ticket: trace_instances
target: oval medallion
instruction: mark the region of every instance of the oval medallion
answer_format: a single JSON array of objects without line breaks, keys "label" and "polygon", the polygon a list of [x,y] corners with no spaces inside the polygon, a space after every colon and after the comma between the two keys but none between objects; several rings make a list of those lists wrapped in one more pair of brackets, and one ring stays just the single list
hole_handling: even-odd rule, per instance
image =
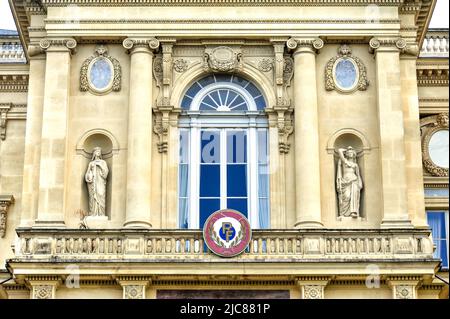
[{"label": "oval medallion", "polygon": [[429,155],[433,163],[437,166],[444,168],[449,168],[449,156],[448,158],[449,150],[449,130],[439,130],[434,133],[431,137],[428,146]]},{"label": "oval medallion", "polygon": [[336,63],[334,69],[334,77],[336,84],[338,88],[344,91],[350,91],[354,89],[357,85],[359,78],[358,70],[356,65],[352,59],[344,58],[340,58]]},{"label": "oval medallion", "polygon": [[96,91],[103,92],[109,89],[112,83],[113,75],[113,67],[110,61],[105,58],[102,57],[95,59],[92,63],[90,67],[89,74],[89,81],[92,87]]},{"label": "oval medallion", "polygon": [[251,239],[251,227],[246,217],[239,212],[231,209],[225,209],[214,212],[206,221],[204,225],[203,232],[204,241],[208,247],[213,253],[222,257],[232,257],[241,254],[247,247]]}]

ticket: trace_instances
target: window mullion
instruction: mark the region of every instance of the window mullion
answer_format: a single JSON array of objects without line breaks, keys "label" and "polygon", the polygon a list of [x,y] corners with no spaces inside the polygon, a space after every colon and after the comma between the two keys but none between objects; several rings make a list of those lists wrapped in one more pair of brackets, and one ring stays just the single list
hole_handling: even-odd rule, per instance
[{"label": "window mullion", "polygon": [[247,158],[249,173],[248,202],[249,211],[248,212],[249,220],[252,228],[259,228],[258,203],[258,194],[257,190],[258,184],[258,177],[257,170],[258,166],[257,151],[257,144],[256,127],[252,127],[248,129],[249,133],[247,147]]},{"label": "window mullion", "polygon": [[220,205],[221,209],[227,209],[227,130],[221,128],[220,133],[220,175],[221,173],[220,182]]},{"label": "window mullion", "polygon": [[191,149],[190,156],[190,160],[192,164],[190,166],[191,171],[190,186],[190,192],[191,196],[190,200],[189,223],[189,228],[194,229],[199,227],[199,190],[200,186],[199,184],[200,178],[199,174],[200,164],[200,147],[201,141],[200,130],[195,126],[191,127],[190,143]]}]

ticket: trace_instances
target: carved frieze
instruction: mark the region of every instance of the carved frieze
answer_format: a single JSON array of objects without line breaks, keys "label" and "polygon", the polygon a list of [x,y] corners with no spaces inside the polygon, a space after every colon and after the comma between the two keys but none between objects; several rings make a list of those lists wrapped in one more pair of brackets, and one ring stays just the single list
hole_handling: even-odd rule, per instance
[{"label": "carved frieze", "polygon": [[206,47],[204,55],[204,62],[203,64],[205,71],[220,72],[233,72],[240,71],[243,67],[241,48],[233,48],[226,46],[219,46],[217,47]]},{"label": "carved frieze", "polygon": [[433,176],[442,177],[448,177],[449,168],[448,167],[448,140],[449,120],[449,116],[447,112],[428,117],[421,120],[422,142],[422,153],[423,165],[426,171]]},{"label": "carved frieze", "polygon": [[121,91],[121,76],[122,78],[121,66],[118,60],[108,55],[108,49],[104,45],[99,45],[95,50],[94,54],[85,60],[82,65],[80,72],[80,91],[91,91],[92,93],[103,94],[113,91]]},{"label": "carved frieze", "polygon": [[342,45],[338,50],[338,55],[330,59],[326,65],[325,72],[325,88],[329,91],[336,90],[340,92],[352,92],[358,90],[363,91],[367,90],[369,83],[366,68],[361,59],[353,55],[350,46],[346,45]]}]

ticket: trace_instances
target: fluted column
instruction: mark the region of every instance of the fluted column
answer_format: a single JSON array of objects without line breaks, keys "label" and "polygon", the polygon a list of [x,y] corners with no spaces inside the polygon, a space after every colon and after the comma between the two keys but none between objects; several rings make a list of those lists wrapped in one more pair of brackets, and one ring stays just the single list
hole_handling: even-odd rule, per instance
[{"label": "fluted column", "polygon": [[383,217],[381,228],[408,228],[412,227],[408,214],[405,145],[404,115],[403,117],[400,70],[400,50],[405,49],[406,43],[401,39],[379,38],[372,38],[369,43],[371,50],[375,54],[376,66],[376,78],[377,100],[379,133],[381,164],[382,197]]},{"label": "fluted column", "polygon": [[29,45],[28,52],[30,58],[28,94],[27,105],[27,115],[25,141],[24,158],[23,183],[22,190],[22,212],[20,225],[23,227],[32,227],[38,211],[39,180],[41,147],[41,140],[43,113],[45,74],[46,61],[43,49],[37,44]]},{"label": "fluted column", "polygon": [[132,228],[148,228],[152,227],[150,222],[151,210],[151,166],[153,124],[152,113],[152,105],[153,101],[152,88],[152,71],[153,51],[159,47],[159,42],[156,38],[146,39],[139,38],[135,39],[128,38],[123,41],[123,46],[129,50],[130,58],[130,79],[128,133],[127,189],[126,204],[126,219],[123,227]]},{"label": "fluted column", "polygon": [[294,226],[298,228],[314,228],[323,227],[321,219],[320,176],[318,111],[317,92],[316,69],[316,51],[323,47],[323,41],[318,38],[292,38],[287,41],[288,49],[293,50],[294,66],[294,85],[293,89],[294,93],[295,109],[294,113],[295,117],[295,170],[296,192],[296,222]]},{"label": "fluted column", "polygon": [[40,41],[40,48],[46,51],[46,56],[45,81],[40,158],[38,215],[34,226],[39,227],[65,227],[64,217],[65,213],[65,184],[67,137],[67,131],[70,85],[70,73],[71,55],[77,44],[75,39],[45,39]]}]

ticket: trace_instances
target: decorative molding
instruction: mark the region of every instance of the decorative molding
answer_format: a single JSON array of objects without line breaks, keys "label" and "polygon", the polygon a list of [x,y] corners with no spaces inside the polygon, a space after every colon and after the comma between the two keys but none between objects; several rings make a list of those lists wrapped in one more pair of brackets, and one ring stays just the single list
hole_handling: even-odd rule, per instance
[{"label": "decorative molding", "polygon": [[374,53],[382,49],[393,49],[398,50],[401,52],[408,52],[411,50],[408,46],[406,40],[400,37],[396,38],[380,38],[374,37],[370,39],[369,44],[369,51],[370,53]]},{"label": "decorative molding", "polygon": [[415,299],[414,289],[416,289],[413,286],[409,285],[396,285],[394,288],[395,299]]},{"label": "decorative molding", "polygon": [[129,53],[132,53],[134,49],[141,48],[147,48],[154,52],[155,51],[159,48],[160,44],[159,40],[155,38],[126,38],[122,43],[124,48],[128,50]]},{"label": "decorative molding", "polygon": [[[352,55],[351,47],[345,44],[338,49],[338,55],[330,59],[326,65],[325,72],[325,87],[327,91],[336,90],[340,92],[354,92],[355,90],[366,91],[369,85],[369,81],[367,77],[367,73],[366,68],[364,64],[360,58],[353,56]],[[348,90],[344,90],[339,87],[336,82],[335,73],[335,68],[338,62],[343,59],[347,59],[351,60],[356,67],[356,71],[358,77],[354,87]]]},{"label": "decorative molding", "polygon": [[0,238],[4,238],[6,233],[7,217],[8,212],[10,205],[14,204],[14,199],[13,195],[0,195]]},{"label": "decorative molding", "polygon": [[425,66],[421,65],[420,68],[417,68],[417,80],[418,86],[424,87],[443,86],[449,86],[449,68],[441,69],[436,67],[430,66]]},{"label": "decorative molding", "polygon": [[447,168],[437,166],[432,160],[429,151],[429,143],[434,133],[441,130],[449,130],[449,113],[445,112],[440,114],[421,119],[422,141],[422,156],[424,168],[428,171],[431,175],[439,177],[448,177],[449,169]]},{"label": "decorative molding", "polygon": [[263,72],[268,72],[272,71],[273,67],[273,63],[272,59],[268,58],[262,58],[258,63],[258,69]]},{"label": "decorative molding", "polygon": [[28,90],[28,83],[29,77],[28,75],[24,75],[20,74],[22,75],[0,75],[0,92],[27,92]]},{"label": "decorative molding", "polygon": [[203,67],[206,72],[237,72],[242,70],[242,54],[240,48],[234,48],[226,46],[218,46],[213,48],[209,47],[205,48]]},{"label": "decorative molding", "polygon": [[155,121],[153,128],[154,133],[158,134],[159,139],[158,144],[157,142],[158,152],[161,153],[167,153],[168,149],[168,136],[170,124],[170,111],[159,111],[161,112],[156,112]]},{"label": "decorative molding", "polygon": [[[107,47],[103,45],[99,45],[95,50],[95,53],[84,61],[81,67],[80,74],[80,91],[84,92],[89,91],[96,94],[105,94],[111,91],[111,90],[117,92],[121,90],[121,82],[122,74],[120,62],[116,59],[108,55],[108,51]],[[90,69],[95,62],[96,61],[101,58],[105,59],[110,62],[112,66],[111,71],[112,71],[110,84],[103,90],[99,90],[95,88],[91,81],[89,77],[89,73]]]},{"label": "decorative molding", "polygon": [[7,113],[8,113],[12,106],[12,103],[1,103],[0,106],[0,139],[5,141],[6,137],[7,117]]}]

